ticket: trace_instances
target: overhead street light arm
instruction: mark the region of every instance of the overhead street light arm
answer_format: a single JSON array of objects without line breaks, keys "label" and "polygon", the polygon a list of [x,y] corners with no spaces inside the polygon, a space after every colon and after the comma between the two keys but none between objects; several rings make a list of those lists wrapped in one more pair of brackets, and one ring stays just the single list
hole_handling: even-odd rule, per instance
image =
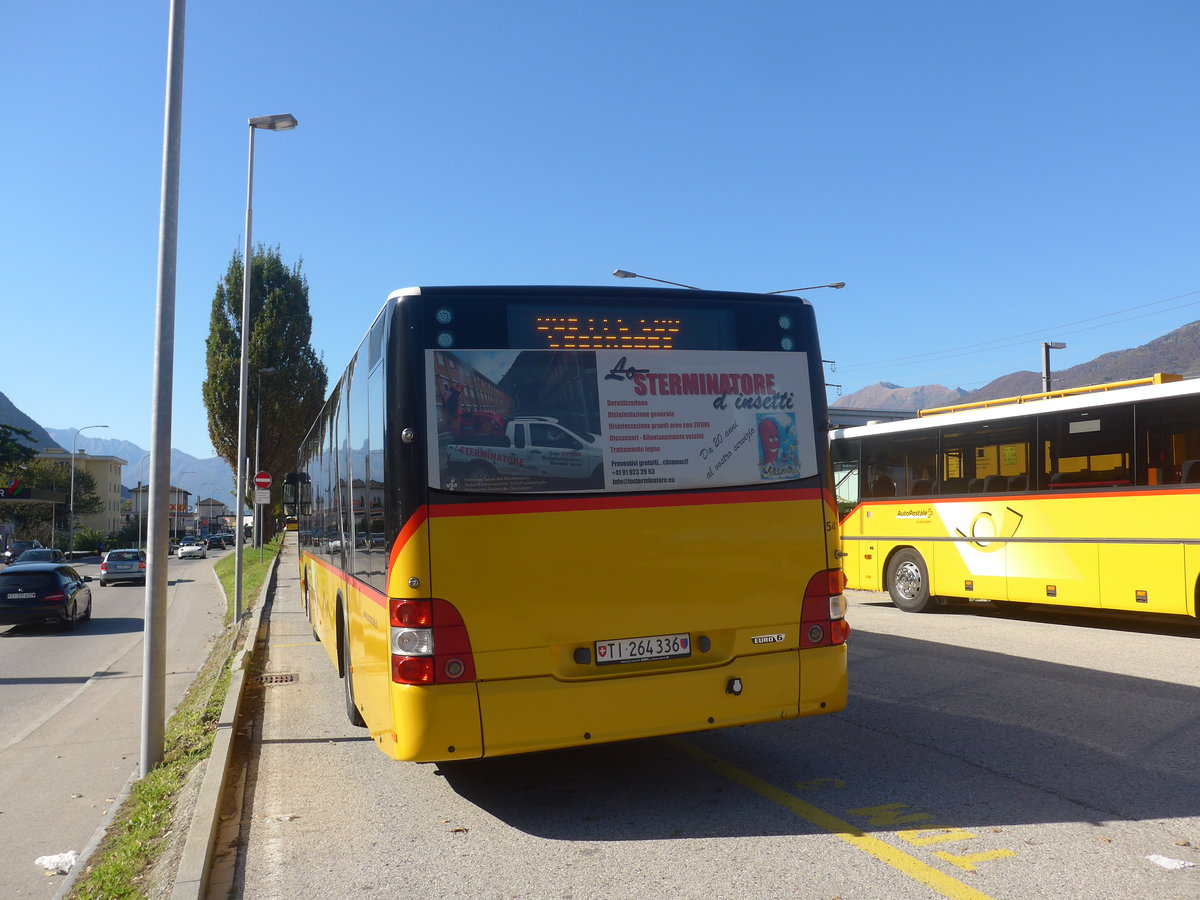
[{"label": "overhead street light arm", "polygon": [[615,269],[612,274],[615,277],[626,279],[637,278],[694,290],[700,290],[700,288],[694,286],[647,276],[621,269]]},{"label": "overhead street light arm", "polygon": [[780,294],[825,288],[837,289],[841,289],[845,287],[845,282],[836,282],[827,284],[789,289],[764,292],[768,294]]}]

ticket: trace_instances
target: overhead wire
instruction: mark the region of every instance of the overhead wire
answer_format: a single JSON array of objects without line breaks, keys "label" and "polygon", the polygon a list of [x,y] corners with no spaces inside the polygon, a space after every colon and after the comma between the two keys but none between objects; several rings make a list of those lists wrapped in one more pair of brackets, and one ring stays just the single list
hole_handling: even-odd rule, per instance
[{"label": "overhead wire", "polygon": [[890,359],[873,360],[871,364],[839,366],[839,372],[851,372],[877,368],[884,364],[914,364],[971,355],[983,348],[996,350],[1019,345],[1031,336],[1046,335],[1065,336],[1177,310],[1200,304],[1200,299],[1172,307],[1123,317],[1110,322],[1067,330],[1073,326],[1115,317],[1127,312],[1144,309],[1199,294],[1199,289],[1115,312],[1102,314],[1057,325],[1040,327],[1036,330],[961,346],[954,351],[933,351],[923,354],[911,354]]}]

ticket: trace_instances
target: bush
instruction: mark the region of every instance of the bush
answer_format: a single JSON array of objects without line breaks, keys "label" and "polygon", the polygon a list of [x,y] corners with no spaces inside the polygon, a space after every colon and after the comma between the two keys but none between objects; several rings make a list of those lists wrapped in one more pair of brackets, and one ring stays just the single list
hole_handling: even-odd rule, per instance
[{"label": "bush", "polygon": [[108,546],[118,548],[138,547],[138,527],[136,522],[130,522],[118,530],[111,533],[108,537]]},{"label": "bush", "polygon": [[92,528],[84,528],[76,531],[74,537],[74,545],[72,549],[77,551],[82,550],[93,550],[100,546],[104,539],[103,533],[96,529]]}]

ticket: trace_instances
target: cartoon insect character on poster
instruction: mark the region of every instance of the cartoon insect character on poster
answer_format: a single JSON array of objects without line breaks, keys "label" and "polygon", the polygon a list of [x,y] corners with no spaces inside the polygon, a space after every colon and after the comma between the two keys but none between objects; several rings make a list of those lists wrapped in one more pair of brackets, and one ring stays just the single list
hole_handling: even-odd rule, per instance
[{"label": "cartoon insect character on poster", "polygon": [[797,443],[795,413],[774,413],[769,415],[761,414],[757,415],[757,429],[759,441],[759,472],[762,479],[771,479],[795,477],[799,472],[799,459]]}]

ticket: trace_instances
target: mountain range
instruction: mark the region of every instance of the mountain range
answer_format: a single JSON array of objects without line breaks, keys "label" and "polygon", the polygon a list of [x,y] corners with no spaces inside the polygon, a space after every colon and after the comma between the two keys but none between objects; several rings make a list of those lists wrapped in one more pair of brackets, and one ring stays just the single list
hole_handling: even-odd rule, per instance
[{"label": "mountain range", "polygon": [[[1183,326],[1139,347],[1107,353],[1085,363],[1053,373],[1053,387],[1061,389],[1147,377],[1160,371],[1185,375],[1200,372],[1200,320]],[[933,385],[905,387],[889,382],[880,382],[839,398],[832,406],[843,408],[910,411],[1040,392],[1043,383],[1039,372],[1018,371],[1001,376],[976,391]],[[171,452],[171,482],[201,499],[210,498],[232,503],[235,474],[220,457],[200,459],[173,448]],[[149,480],[148,450],[130,442],[84,435],[77,439],[76,448],[89,454],[117,456],[127,461],[123,477],[127,489]],[[0,423],[27,429],[34,439],[30,446],[70,448],[75,429],[45,429],[0,393]]]},{"label": "mountain range", "polygon": [[[1052,374],[1052,387],[1062,389],[1142,378],[1161,372],[1186,375],[1200,372],[1200,320],[1186,325],[1135,348],[1106,353],[1092,360]],[[832,406],[843,408],[911,411],[1037,393],[1042,390],[1042,374],[1034,371],[1017,371],[997,378],[975,391],[932,385],[905,387],[889,382],[880,382],[839,398]]]},{"label": "mountain range", "polygon": [[[5,394],[0,393],[0,424],[15,426],[30,432],[32,440],[21,441],[37,449],[57,448],[69,451],[74,440],[76,450],[91,455],[114,456],[126,460],[122,473],[123,486],[128,490],[149,479],[149,451],[131,442],[82,434],[75,440],[75,429],[45,428],[14,405]],[[171,449],[171,484],[191,492],[194,501],[211,498],[228,504],[234,501],[235,472],[219,457],[200,459],[177,449]]]}]

